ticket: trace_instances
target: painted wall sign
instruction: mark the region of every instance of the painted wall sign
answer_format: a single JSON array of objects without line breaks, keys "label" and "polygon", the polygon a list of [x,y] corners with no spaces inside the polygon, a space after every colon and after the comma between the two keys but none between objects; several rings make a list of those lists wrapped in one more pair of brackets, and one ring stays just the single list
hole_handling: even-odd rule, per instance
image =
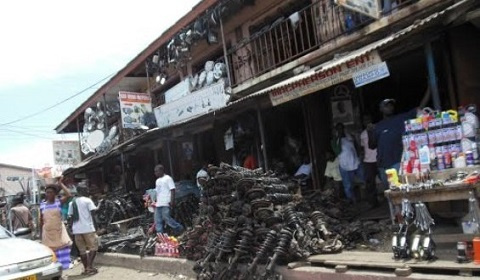
[{"label": "painted wall sign", "polygon": [[226,105],[229,96],[225,94],[225,85],[223,80],[211,86],[203,88],[188,95],[180,99],[162,105],[154,109],[154,111],[158,127],[160,128],[169,126],[179,122],[185,120],[207,113],[210,111],[224,107]]},{"label": "painted wall sign", "polygon": [[57,165],[69,165],[73,166],[81,162],[80,150],[79,141],[53,141],[54,164]]},{"label": "painted wall sign", "polygon": [[380,0],[336,0],[336,3],[341,6],[354,11],[368,16],[377,19],[379,19],[381,15],[381,5]]},{"label": "painted wall sign", "polygon": [[367,53],[351,59],[341,64],[332,66],[317,72],[313,72],[310,76],[287,85],[276,88],[269,93],[273,107],[292,100],[293,100],[340,83],[348,80],[352,78],[354,74],[371,66],[382,62],[380,56],[376,50],[371,52]]},{"label": "painted wall sign", "polygon": [[150,94],[146,93],[140,93],[119,91],[119,100],[120,104],[121,112],[122,123],[124,128],[130,128],[135,129],[139,128],[143,123],[143,116],[147,113],[152,113],[152,107]]},{"label": "painted wall sign", "polygon": [[386,62],[381,62],[383,63],[372,65],[372,66],[365,69],[354,74],[353,78],[352,78],[354,83],[357,88],[362,86],[373,82],[387,77],[390,76],[389,70],[387,65]]}]

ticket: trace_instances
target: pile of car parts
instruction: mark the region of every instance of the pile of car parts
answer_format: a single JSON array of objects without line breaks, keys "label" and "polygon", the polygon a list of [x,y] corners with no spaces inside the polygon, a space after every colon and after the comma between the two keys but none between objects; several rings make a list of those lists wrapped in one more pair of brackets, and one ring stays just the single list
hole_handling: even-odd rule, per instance
[{"label": "pile of car parts", "polygon": [[[189,259],[196,260],[195,270],[199,279],[278,279],[274,269],[277,262],[298,260],[314,254],[333,253],[340,252],[344,247],[344,243],[367,238],[369,233],[359,221],[342,221],[345,217],[342,210],[334,210],[338,202],[331,192],[319,193],[307,198],[297,194],[299,187],[295,180],[281,179],[272,173],[264,173],[260,170],[250,170],[221,163],[220,167],[211,167],[209,171],[210,179],[206,184],[200,206],[199,216],[195,219],[193,227],[183,235],[180,246],[181,254]],[[330,199],[330,201],[318,202],[323,199]]]}]

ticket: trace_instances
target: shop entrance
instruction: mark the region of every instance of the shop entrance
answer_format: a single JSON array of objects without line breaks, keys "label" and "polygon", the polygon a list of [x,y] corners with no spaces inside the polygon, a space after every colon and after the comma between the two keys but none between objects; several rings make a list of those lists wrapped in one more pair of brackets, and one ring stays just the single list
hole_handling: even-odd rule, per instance
[{"label": "shop entrance", "polygon": [[304,158],[309,156],[307,141],[305,130],[306,129],[301,100],[296,100],[282,106],[278,106],[267,109],[264,113],[266,141],[268,152],[268,156],[273,169],[278,168],[282,169],[289,174],[293,175],[301,164]]}]

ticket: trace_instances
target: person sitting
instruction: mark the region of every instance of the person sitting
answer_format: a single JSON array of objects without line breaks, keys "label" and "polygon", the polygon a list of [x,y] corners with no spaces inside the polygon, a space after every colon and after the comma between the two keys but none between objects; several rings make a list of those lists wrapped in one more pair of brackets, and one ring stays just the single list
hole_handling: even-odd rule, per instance
[{"label": "person sitting", "polygon": [[312,167],[310,160],[308,157],[304,157],[302,165],[299,167],[294,176],[294,178],[304,181],[310,178],[311,177]]}]

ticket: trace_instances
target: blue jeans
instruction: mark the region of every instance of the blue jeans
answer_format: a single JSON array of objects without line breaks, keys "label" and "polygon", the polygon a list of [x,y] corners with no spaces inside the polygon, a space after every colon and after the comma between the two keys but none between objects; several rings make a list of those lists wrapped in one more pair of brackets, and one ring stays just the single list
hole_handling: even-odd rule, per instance
[{"label": "blue jeans", "polygon": [[364,182],[364,178],[363,169],[361,165],[360,164],[356,170],[349,171],[345,170],[340,167],[340,174],[342,178],[342,181],[346,198],[351,201],[355,202],[356,200],[355,196],[353,192],[353,188],[352,184],[354,183],[354,177],[356,176],[363,182]]},{"label": "blue jeans", "polygon": [[157,233],[163,233],[163,224],[164,222],[170,227],[177,233],[183,230],[184,228],[183,226],[171,217],[170,212],[170,207],[168,206],[162,206],[160,207],[156,207],[155,212],[155,224]]},{"label": "blue jeans", "polygon": [[386,173],[386,170],[391,169],[393,168],[397,170],[397,174],[399,172],[400,168],[400,163],[396,163],[388,168],[384,168],[380,167],[378,169],[379,176],[383,185],[384,189],[387,190],[389,189],[389,185],[388,180]]}]

